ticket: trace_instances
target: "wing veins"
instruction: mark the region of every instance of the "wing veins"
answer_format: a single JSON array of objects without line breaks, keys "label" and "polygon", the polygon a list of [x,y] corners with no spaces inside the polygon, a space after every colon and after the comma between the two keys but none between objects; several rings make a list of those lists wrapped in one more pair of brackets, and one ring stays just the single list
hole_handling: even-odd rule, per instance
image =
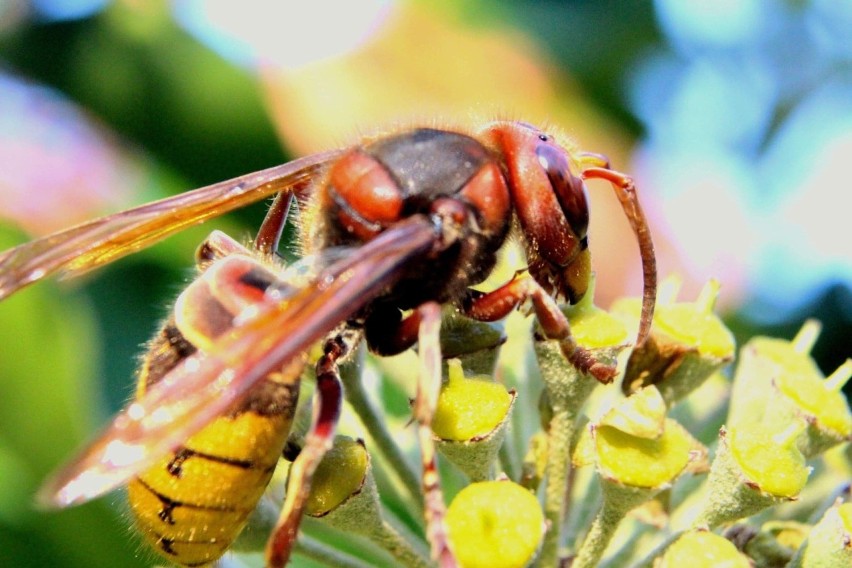
[{"label": "wing veins", "polygon": [[63,231],[26,243],[0,254],[0,300],[20,289],[57,272],[64,278],[76,276],[149,246],[181,230],[257,201],[277,192],[288,191],[318,175],[327,163],[340,155],[341,151],[332,151],[302,158],[277,166],[200,188],[90,221]]},{"label": "wing veins", "polygon": [[[405,263],[431,249],[436,239],[435,228],[426,218],[413,217],[386,231],[351,255],[322,271],[314,282],[283,302],[267,301],[260,306],[258,315],[222,336],[208,353],[196,353],[185,360],[151,388],[141,400],[130,405],[84,453],[44,486],[39,499],[48,506],[62,506],[91,499],[116,487],[148,467],[202,428],[214,417],[224,412],[267,374],[291,362],[342,322],[350,318],[395,282]],[[112,453],[116,447],[132,450],[125,464],[116,460]],[[301,366],[291,379],[298,380]]]}]

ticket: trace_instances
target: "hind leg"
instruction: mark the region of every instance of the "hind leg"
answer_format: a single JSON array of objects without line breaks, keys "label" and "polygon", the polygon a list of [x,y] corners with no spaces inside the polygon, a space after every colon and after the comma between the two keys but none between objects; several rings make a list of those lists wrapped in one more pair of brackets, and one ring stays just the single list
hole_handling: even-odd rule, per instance
[{"label": "hind leg", "polygon": [[274,531],[268,542],[266,551],[267,565],[271,568],[282,568],[287,562],[298,534],[298,530],[306,501],[310,494],[312,477],[317,467],[332,444],[342,405],[342,386],[337,362],[349,352],[349,346],[339,337],[334,337],[325,343],[323,356],[318,360],[316,370],[316,394],[313,406],[312,422],[303,448],[291,466],[285,501]]}]

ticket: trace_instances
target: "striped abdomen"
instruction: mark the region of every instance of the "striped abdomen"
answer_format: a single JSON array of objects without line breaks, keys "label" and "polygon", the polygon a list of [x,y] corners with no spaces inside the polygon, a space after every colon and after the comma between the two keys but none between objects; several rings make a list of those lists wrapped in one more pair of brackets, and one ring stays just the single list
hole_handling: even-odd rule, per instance
[{"label": "striped abdomen", "polygon": [[[235,540],[268,484],[288,435],[298,396],[298,377],[304,362],[301,358],[279,373],[270,374],[253,387],[246,399],[234,406],[228,414],[212,418],[211,422],[177,449],[128,484],[128,498],[138,529],[153,549],[173,563],[185,566],[204,566],[217,560]],[[151,343],[141,366],[138,394],[163,378],[169,370],[220,334],[231,329],[235,310],[246,300],[246,286],[257,288],[261,294],[274,276],[258,262],[247,257],[231,257],[218,262],[231,264],[227,270],[209,270],[189,286],[176,304],[174,317],[169,319]],[[221,297],[232,292],[238,296]]]}]

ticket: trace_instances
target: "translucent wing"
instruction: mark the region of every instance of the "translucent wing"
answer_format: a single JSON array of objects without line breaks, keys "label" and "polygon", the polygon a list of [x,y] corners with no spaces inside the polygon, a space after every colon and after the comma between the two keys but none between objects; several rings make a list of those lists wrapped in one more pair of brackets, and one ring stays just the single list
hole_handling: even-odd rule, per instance
[{"label": "translucent wing", "polygon": [[257,201],[277,192],[287,191],[314,178],[329,161],[339,156],[343,151],[332,151],[306,157],[264,170],[214,184],[87,222],[77,226],[16,247],[0,254],[0,300],[23,287],[54,273],[69,277],[80,274],[151,245],[176,232]]},{"label": "translucent wing", "polygon": [[63,506],[88,500],[119,486],[176,447],[239,399],[260,379],[290,361],[366,305],[394,283],[408,261],[430,250],[437,238],[433,225],[423,217],[412,217],[378,236],[346,258],[321,271],[314,281],[283,301],[267,297],[258,305],[256,315],[236,325],[233,331],[222,335],[206,354],[198,353],[186,359],[146,392],[145,396],[120,413],[102,435],[79,457],[43,487],[39,499],[46,505]]}]

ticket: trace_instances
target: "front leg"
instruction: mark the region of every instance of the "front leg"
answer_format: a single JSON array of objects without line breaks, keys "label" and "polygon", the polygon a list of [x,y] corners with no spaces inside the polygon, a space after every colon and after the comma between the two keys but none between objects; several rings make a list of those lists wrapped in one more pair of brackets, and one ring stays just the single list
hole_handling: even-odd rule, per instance
[{"label": "front leg", "polygon": [[425,302],[403,318],[399,309],[392,307],[378,307],[365,322],[364,334],[370,350],[383,355],[398,353],[417,344],[420,362],[417,386],[413,407],[413,413],[417,428],[417,434],[421,450],[422,476],[421,486],[423,491],[427,538],[431,545],[432,557],[438,561],[440,568],[455,568],[457,564],[450,545],[444,523],[445,507],[438,474],[435,441],[431,427],[442,382],[442,364],[440,340],[441,308],[437,302]]},{"label": "front leg", "polygon": [[571,333],[569,321],[551,296],[529,275],[518,273],[512,280],[493,291],[486,293],[471,290],[462,305],[462,314],[480,321],[495,321],[505,317],[520,304],[528,299],[531,300],[534,312],[546,336],[550,339],[559,341],[560,349],[568,361],[581,372],[594,376],[600,383],[609,384],[618,373],[615,367],[598,362],[590,352],[577,344]]},{"label": "front leg", "polygon": [[424,495],[427,538],[431,545],[433,559],[438,561],[440,568],[455,568],[457,564],[448,537],[444,520],[446,512],[437,466],[436,448],[432,428],[432,424],[442,383],[442,365],[440,341],[441,309],[437,302],[428,302],[418,307],[415,312],[419,324],[418,347],[420,362],[420,370],[413,410],[414,418],[417,423],[417,428],[422,460],[422,483]]}]

